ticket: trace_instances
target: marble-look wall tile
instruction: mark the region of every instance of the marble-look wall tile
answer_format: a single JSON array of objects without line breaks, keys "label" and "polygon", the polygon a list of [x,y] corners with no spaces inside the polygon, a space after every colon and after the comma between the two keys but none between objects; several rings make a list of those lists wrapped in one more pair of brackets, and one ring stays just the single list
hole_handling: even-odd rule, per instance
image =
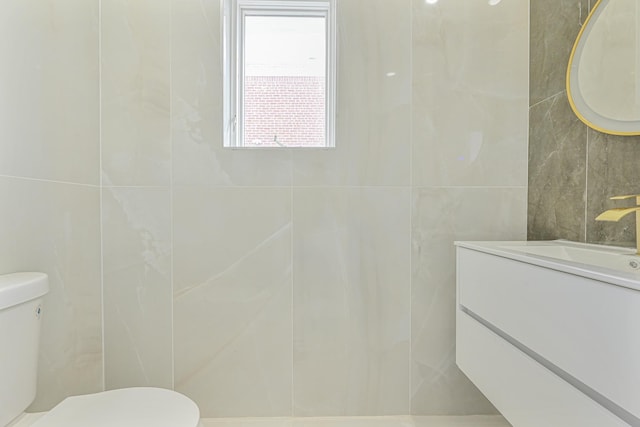
[{"label": "marble-look wall tile", "polygon": [[337,88],[336,147],[328,150],[300,149],[293,151],[293,183],[298,186],[351,185],[410,185],[411,81],[411,0],[342,0],[337,3],[337,47],[338,51]]},{"label": "marble-look wall tile", "polygon": [[174,193],[174,317],[175,339],[175,388],[196,400],[204,417],[261,416],[291,416],[292,323],[291,316],[291,190],[275,188],[227,188],[211,189],[175,188]]},{"label": "marble-look wall tile", "polygon": [[492,6],[485,1],[458,1],[429,4],[422,0],[413,0],[413,7],[413,186],[525,186],[527,178],[528,62],[528,1],[511,1]]},{"label": "marble-look wall tile", "polygon": [[102,67],[101,82],[102,124],[102,173],[104,185],[168,185],[170,181],[170,123],[169,119],[170,97],[170,0],[101,0],[101,61]]},{"label": "marble-look wall tile", "polygon": [[635,246],[635,220],[634,215],[629,215],[618,223],[595,221],[595,217],[606,210],[616,207],[630,206],[634,204],[635,200],[621,201],[612,201],[608,199],[615,195],[640,194],[640,170],[638,166],[640,157],[640,136],[627,137],[608,135],[590,129],[588,143],[588,181],[586,215],[586,238],[589,243],[606,243],[627,246]]},{"label": "marble-look wall tile", "polygon": [[528,240],[544,240],[561,238],[576,241],[585,241],[586,171],[586,147],[587,129],[572,112],[565,91],[540,103],[530,109],[529,168],[528,225]]},{"label": "marble-look wall tile", "polygon": [[526,187],[515,188],[416,188],[413,193],[412,250],[412,285],[411,306],[412,329],[411,414],[445,414],[454,415],[495,413],[495,409],[455,365],[455,297],[456,293],[454,240],[521,240],[525,238],[526,220]]},{"label": "marble-look wall tile", "polygon": [[[538,103],[565,90],[565,81],[566,69],[573,45],[580,30],[589,13],[589,0],[532,0],[530,6],[530,30],[530,94],[529,105],[533,106]],[[591,4],[596,2],[591,0]]]},{"label": "marble-look wall tile", "polygon": [[596,222],[595,217],[605,210],[625,203],[609,201],[609,196],[639,192],[637,164],[639,138],[607,135],[591,129],[580,123],[566,101],[565,75],[569,54],[581,25],[596,0],[539,0],[531,3],[531,64],[530,133],[528,238],[532,240],[561,238],[589,242],[632,246],[635,241],[635,229],[632,218],[626,218],[617,223]]},{"label": "marble-look wall tile", "polygon": [[30,410],[35,411],[48,410],[69,395],[96,392],[102,390],[102,353],[100,256],[99,189],[94,187],[0,177],[0,197],[3,207],[0,211],[0,274],[21,271],[41,271],[49,275],[50,290],[44,300],[44,320],[41,333],[37,397]]},{"label": "marble-look wall tile", "polygon": [[134,386],[152,386],[172,388],[172,318],[170,194],[168,189],[150,188],[110,188],[103,191],[102,206],[104,313],[104,328],[105,388],[110,389]]},{"label": "marble-look wall tile", "polygon": [[585,229],[586,185],[587,128],[575,116],[569,106],[565,89],[565,76],[570,52],[581,26],[589,12],[589,0],[537,0],[530,3],[530,99],[529,128],[529,169],[528,240],[543,240],[561,238],[577,241],[584,241],[586,237]]},{"label": "marble-look wall tile", "polygon": [[172,0],[172,53],[171,64],[173,171],[174,185],[210,186],[285,186],[291,184],[291,150],[239,149],[224,148],[222,138],[223,129],[222,108],[221,20],[219,0]]},{"label": "marble-look wall tile", "polygon": [[294,415],[299,416],[322,416],[407,414],[409,410],[409,250],[410,190],[406,188],[295,188],[294,196]]},{"label": "marble-look wall tile", "polygon": [[98,0],[48,0],[40,1],[6,0],[0,6],[0,57],[2,61],[0,72],[0,174],[97,185],[99,181],[99,105]]}]

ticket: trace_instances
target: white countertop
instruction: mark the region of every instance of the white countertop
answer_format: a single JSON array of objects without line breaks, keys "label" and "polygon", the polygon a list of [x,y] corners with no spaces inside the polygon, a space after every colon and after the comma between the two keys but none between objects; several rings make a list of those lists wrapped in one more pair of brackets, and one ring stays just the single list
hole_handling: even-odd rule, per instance
[{"label": "white countertop", "polygon": [[[636,255],[635,249],[573,242],[564,240],[555,240],[553,241],[456,241],[455,246],[482,252],[584,277],[640,291],[640,257]],[[577,253],[577,257],[561,256],[561,252]],[[631,265],[637,265],[638,269],[634,269]]]}]

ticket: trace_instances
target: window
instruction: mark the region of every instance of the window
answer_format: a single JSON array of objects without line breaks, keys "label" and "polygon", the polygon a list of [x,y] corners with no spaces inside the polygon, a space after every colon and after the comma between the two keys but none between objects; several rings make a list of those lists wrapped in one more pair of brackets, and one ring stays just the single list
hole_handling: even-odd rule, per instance
[{"label": "window", "polygon": [[228,147],[258,148],[263,147],[334,147],[335,79],[335,23],[334,0],[224,0],[224,145]]}]

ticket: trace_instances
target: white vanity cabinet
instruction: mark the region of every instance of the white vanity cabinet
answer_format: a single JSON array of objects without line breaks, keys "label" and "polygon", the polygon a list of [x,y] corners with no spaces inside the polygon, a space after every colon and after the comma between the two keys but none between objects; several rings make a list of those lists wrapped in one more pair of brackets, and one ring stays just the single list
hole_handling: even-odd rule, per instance
[{"label": "white vanity cabinet", "polygon": [[[640,279],[640,274],[630,268],[624,269],[632,259],[629,250],[563,242],[457,242],[457,364],[515,427],[587,427],[640,426]],[[589,264],[591,258],[600,261],[608,257],[624,268],[619,271],[612,268]]]}]

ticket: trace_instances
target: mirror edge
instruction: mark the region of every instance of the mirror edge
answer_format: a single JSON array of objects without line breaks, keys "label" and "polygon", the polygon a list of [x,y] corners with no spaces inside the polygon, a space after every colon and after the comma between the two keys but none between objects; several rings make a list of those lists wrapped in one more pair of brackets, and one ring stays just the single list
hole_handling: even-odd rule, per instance
[{"label": "mirror edge", "polygon": [[[568,100],[571,108],[580,121],[589,127],[597,131],[607,134],[622,136],[635,136],[640,135],[640,121],[634,121],[630,122],[611,119],[600,115],[588,106],[577,89],[578,85],[577,70],[579,61],[576,61],[576,53],[581,52],[584,45],[583,35],[601,12],[609,0],[597,0],[581,28],[571,51],[566,73],[566,88]],[[593,119],[597,119],[606,122],[611,127],[627,127],[631,124],[634,124],[637,130],[624,130],[608,128],[602,126],[594,123]],[[584,113],[578,108],[579,103],[586,111]],[[575,78],[571,79],[574,74]],[[575,92],[572,88],[576,88]]]}]

